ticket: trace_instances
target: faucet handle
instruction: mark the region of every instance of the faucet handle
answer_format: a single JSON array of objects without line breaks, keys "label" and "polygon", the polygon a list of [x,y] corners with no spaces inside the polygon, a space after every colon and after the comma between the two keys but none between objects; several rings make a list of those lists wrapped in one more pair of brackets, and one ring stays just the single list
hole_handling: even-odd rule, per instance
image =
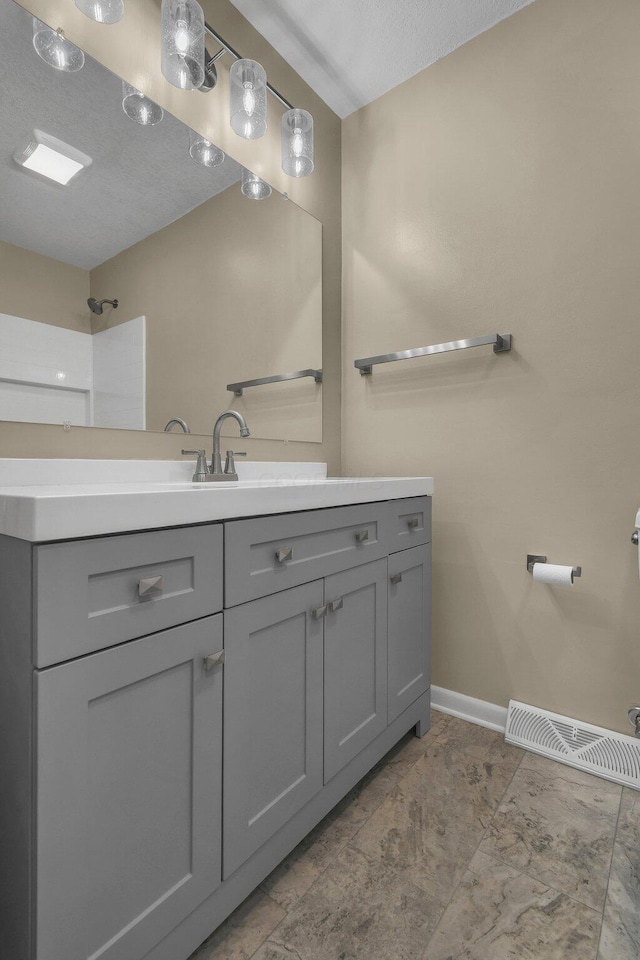
[{"label": "faucet handle", "polygon": [[241,456],[245,457],[247,456],[246,452],[227,450],[226,453],[226,457],[224,469],[224,474],[237,475],[234,459],[235,456]]},{"label": "faucet handle", "polygon": [[205,482],[209,472],[206,457],[206,452],[204,449],[194,450],[188,450],[182,449],[182,455],[194,455],[198,457],[196,468],[192,478],[193,482]]}]

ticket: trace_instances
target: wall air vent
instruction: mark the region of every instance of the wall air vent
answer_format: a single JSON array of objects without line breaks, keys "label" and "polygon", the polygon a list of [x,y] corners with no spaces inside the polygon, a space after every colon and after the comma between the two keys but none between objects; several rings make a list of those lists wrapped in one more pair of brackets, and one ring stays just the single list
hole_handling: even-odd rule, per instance
[{"label": "wall air vent", "polygon": [[640,740],[556,714],[513,700],[509,704],[505,738],[507,742],[617,783],[640,790]]}]

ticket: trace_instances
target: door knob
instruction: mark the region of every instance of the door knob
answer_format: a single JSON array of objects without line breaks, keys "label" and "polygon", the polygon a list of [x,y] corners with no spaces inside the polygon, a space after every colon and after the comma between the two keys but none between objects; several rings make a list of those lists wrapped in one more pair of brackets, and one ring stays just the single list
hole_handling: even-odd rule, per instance
[{"label": "door knob", "polygon": [[326,604],[322,605],[312,609],[311,612],[312,618],[318,620],[323,618],[326,616],[328,608]]},{"label": "door knob", "polygon": [[397,573],[390,576],[390,580],[391,584],[397,584],[401,582],[402,582],[403,577],[401,572]]},{"label": "door knob", "polygon": [[343,597],[338,598],[329,602],[328,607],[331,612],[335,612],[343,608]]},{"label": "door knob", "polygon": [[631,542],[635,545],[637,546],[639,542],[639,534],[637,530],[631,535]]}]

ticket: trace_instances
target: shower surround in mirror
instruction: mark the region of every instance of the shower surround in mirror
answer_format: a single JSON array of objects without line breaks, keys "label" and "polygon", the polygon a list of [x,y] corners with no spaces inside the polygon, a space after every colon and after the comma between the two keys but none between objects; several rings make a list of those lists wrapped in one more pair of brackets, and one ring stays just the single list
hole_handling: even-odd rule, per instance
[{"label": "shower surround in mirror", "polygon": [[[128,354],[119,346],[122,369],[108,369],[107,389],[83,386],[68,390],[73,363],[58,364],[52,352],[44,366],[66,376],[52,403],[51,385],[45,385],[44,415],[36,377],[29,388],[9,376],[7,364],[20,361],[24,369],[37,354],[19,355],[19,337],[15,331],[8,353],[0,355],[0,419],[96,425],[161,431],[170,417],[181,416],[195,433],[207,434],[218,411],[233,405],[247,416],[254,438],[322,441],[322,386],[309,379],[255,387],[237,399],[225,387],[229,383],[322,366],[322,225],[275,190],[268,199],[256,202],[241,195],[242,168],[228,156],[220,167],[206,168],[194,162],[189,153],[189,129],[166,112],[160,124],[146,127],[132,122],[122,110],[122,82],[87,56],[82,70],[70,74],[54,70],[40,60],[32,46],[32,18],[11,0],[0,0],[0,79],[5,94],[0,103],[0,314],[36,324],[36,341],[53,343],[50,327],[63,328],[55,343],[72,330],[78,334],[75,363],[83,351],[92,359],[94,377],[98,378],[97,344],[127,339],[117,328],[146,317],[146,354],[141,358],[139,342]],[[92,163],[64,187],[18,166],[12,155],[39,129],[90,156]],[[106,305],[102,317],[90,314],[87,298],[119,300],[118,310]],[[36,297],[29,279],[47,277],[47,297]],[[133,402],[126,367],[136,370],[137,397]]]}]

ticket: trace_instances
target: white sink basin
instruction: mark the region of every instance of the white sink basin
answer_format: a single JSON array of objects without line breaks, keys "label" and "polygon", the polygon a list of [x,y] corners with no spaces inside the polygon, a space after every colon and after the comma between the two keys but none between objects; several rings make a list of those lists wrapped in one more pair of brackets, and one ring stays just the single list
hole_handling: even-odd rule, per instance
[{"label": "white sink basin", "polygon": [[[241,478],[238,482],[194,484],[188,478],[193,469],[193,464],[168,461],[32,461],[0,460],[0,533],[33,542],[66,539],[205,522],[247,516],[270,514],[433,494],[433,478],[327,478],[325,464],[277,463],[247,463],[238,465]],[[51,482],[34,483],[34,478]]]}]

